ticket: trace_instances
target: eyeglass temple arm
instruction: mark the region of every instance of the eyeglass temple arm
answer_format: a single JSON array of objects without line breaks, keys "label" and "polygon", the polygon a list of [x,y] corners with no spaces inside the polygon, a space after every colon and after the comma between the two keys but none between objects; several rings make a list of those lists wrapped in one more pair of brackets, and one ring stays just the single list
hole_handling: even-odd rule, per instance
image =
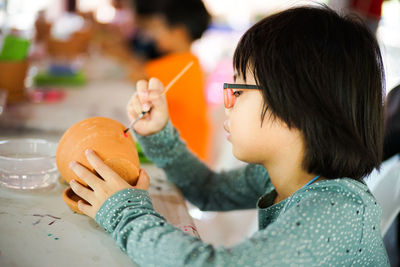
[{"label": "eyeglass temple arm", "polygon": [[239,84],[236,84],[224,83],[224,89],[229,89],[227,88],[232,89],[258,89],[260,88],[256,85]]}]

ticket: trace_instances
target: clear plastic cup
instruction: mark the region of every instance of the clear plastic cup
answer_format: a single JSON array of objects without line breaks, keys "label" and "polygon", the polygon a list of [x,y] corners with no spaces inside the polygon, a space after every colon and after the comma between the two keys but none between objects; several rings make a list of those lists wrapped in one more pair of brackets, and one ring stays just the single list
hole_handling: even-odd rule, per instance
[{"label": "clear plastic cup", "polygon": [[25,189],[29,190],[36,189],[50,188],[55,185],[56,182],[59,175],[56,164],[56,153],[57,143],[50,142],[46,140],[38,139],[12,139],[0,141],[0,185],[14,189]]}]

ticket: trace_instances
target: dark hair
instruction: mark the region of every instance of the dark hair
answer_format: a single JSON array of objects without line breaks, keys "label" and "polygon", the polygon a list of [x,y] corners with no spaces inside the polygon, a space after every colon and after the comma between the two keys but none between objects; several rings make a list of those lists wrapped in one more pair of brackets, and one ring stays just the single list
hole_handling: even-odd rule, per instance
[{"label": "dark hair", "polygon": [[262,90],[264,105],[261,116],[262,122],[268,109],[274,118],[278,118],[290,127],[297,128],[303,135],[305,142],[305,150],[302,168],[311,173],[316,173],[327,178],[339,178],[346,177],[358,180],[367,175],[381,164],[383,136],[383,111],[384,71],[379,46],[374,36],[359,19],[352,17],[342,17],[326,6],[316,7],[297,7],[270,16],[260,21],[248,30],[241,39],[234,54],[234,66],[239,75],[246,79],[246,71],[250,70],[254,75],[257,84]]},{"label": "dark hair", "polygon": [[199,39],[208,27],[211,17],[203,3],[202,0],[133,0],[136,13],[141,16],[145,16],[160,15],[164,17],[169,26],[173,27],[182,25],[186,28],[192,40]]}]

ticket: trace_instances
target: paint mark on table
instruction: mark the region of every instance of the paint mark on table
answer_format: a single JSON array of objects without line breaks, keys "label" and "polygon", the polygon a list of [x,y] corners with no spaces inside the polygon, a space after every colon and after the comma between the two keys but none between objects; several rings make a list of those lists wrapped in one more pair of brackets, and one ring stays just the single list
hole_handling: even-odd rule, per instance
[{"label": "paint mark on table", "polygon": [[33,216],[42,217],[42,218],[47,216],[55,219],[60,219],[62,218],[58,217],[48,214],[43,214],[45,215],[39,214],[33,214]]},{"label": "paint mark on table", "polygon": [[159,178],[157,178],[154,180],[161,184],[165,183],[165,181]]},{"label": "paint mark on table", "polygon": [[40,223],[42,218],[49,217],[53,219],[56,219],[52,221],[47,225],[52,225],[52,224],[57,221],[55,220],[59,220],[62,218],[54,216],[50,214],[43,214],[45,215],[39,214],[32,214],[32,216],[39,217],[40,217],[40,219],[33,223],[31,224],[35,226],[36,225]]},{"label": "paint mark on table", "polygon": [[[53,237],[54,240],[59,240],[59,237]],[[46,235],[50,237],[53,235],[50,233],[49,233]]]}]

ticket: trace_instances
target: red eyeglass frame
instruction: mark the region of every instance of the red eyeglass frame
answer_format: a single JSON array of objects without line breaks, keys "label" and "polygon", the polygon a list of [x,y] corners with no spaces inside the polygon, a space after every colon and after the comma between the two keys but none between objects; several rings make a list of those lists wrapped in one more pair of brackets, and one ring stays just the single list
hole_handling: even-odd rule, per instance
[{"label": "red eyeglass frame", "polygon": [[233,107],[235,103],[237,97],[234,94],[233,89],[248,90],[259,90],[260,88],[256,85],[240,84],[236,84],[224,83],[224,107],[228,109]]}]

